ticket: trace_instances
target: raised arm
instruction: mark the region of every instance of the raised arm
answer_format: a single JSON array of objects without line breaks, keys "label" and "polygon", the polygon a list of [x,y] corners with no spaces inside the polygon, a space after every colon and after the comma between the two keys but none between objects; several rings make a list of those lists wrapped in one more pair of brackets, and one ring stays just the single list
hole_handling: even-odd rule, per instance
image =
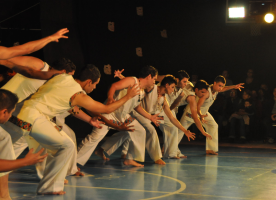
[{"label": "raised arm", "polygon": [[0,59],[9,59],[18,56],[29,54],[38,50],[42,48],[51,42],[57,42],[62,38],[67,38],[69,37],[63,35],[67,33],[70,31],[66,28],[60,30],[54,34],[47,37],[43,38],[39,40],[29,42],[22,45],[15,46],[11,47],[6,47],[0,46]]},{"label": "raised arm", "polygon": [[200,121],[197,114],[197,104],[195,98],[195,96],[190,96],[187,98],[187,102],[188,101],[190,106],[191,112],[192,117],[197,127],[203,135],[210,139],[212,139],[211,135],[210,135],[204,130]]},{"label": "raised arm", "polygon": [[82,94],[77,95],[71,102],[71,105],[74,106],[79,106],[84,108],[89,111],[97,113],[110,113],[114,111],[124,104],[127,101],[138,94],[139,94],[140,90],[135,86],[131,88],[128,88],[128,93],[124,97],[117,101],[108,105],[105,105],[101,103],[94,100],[90,97],[88,95]]},{"label": "raised arm", "polygon": [[163,108],[165,112],[165,113],[173,125],[174,125],[179,129],[184,132],[190,142],[190,138],[194,140],[195,138],[195,133],[191,133],[190,131],[185,129],[181,124],[173,115],[168,104],[167,100],[165,98],[164,102],[164,106]]},{"label": "raised arm", "polygon": [[230,86],[226,86],[219,92],[224,92],[228,90],[235,89],[239,89],[237,90],[241,91],[241,88],[245,88],[243,87],[244,83],[238,83],[240,84]]},{"label": "raised arm", "polygon": [[0,159],[0,164],[1,162],[0,168],[0,172],[5,172],[17,169],[23,167],[36,164],[36,163],[41,162],[43,161],[48,154],[41,156],[41,154],[44,150],[44,148],[43,147],[40,151],[34,154],[33,153],[33,149],[31,149],[25,157],[25,158],[14,160],[8,160]]},{"label": "raised arm", "polygon": [[25,67],[23,66],[17,65],[7,60],[0,60],[0,64],[5,66],[11,69],[16,72],[21,74],[29,78],[33,78],[37,79],[46,80],[50,79],[53,75],[58,74],[65,73],[65,70],[60,71],[53,69],[52,69],[49,71],[42,71],[33,69],[29,67]]}]

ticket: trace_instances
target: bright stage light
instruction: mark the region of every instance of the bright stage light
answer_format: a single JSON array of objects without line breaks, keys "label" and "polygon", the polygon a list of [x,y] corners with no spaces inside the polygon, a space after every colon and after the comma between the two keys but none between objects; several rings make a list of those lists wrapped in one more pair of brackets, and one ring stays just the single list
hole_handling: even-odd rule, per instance
[{"label": "bright stage light", "polygon": [[268,23],[272,23],[274,20],[274,15],[270,13],[267,13],[264,18],[264,20]]},{"label": "bright stage light", "polygon": [[231,7],[233,8],[229,8],[229,18],[244,18],[245,16],[245,8],[243,7]]}]

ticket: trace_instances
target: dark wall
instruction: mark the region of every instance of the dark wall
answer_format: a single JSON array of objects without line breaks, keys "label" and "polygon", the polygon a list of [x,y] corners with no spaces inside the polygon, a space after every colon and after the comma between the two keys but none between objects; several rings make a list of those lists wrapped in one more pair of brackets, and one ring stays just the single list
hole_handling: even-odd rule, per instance
[{"label": "dark wall", "polygon": [[[180,69],[184,69],[191,74],[196,74],[211,83],[215,77],[225,69],[229,70],[231,77],[235,83],[243,81],[248,68],[253,68],[259,82],[267,82],[274,85],[275,63],[275,24],[262,24],[260,36],[250,36],[251,29],[249,24],[239,24],[229,25],[225,24],[225,0],[171,1],[113,1],[109,0],[93,1],[89,0],[75,1],[68,1],[41,0],[41,13],[43,33],[50,34],[50,30],[52,31],[65,26],[70,28],[69,40],[57,45],[53,44],[44,50],[47,56],[59,56],[63,54],[71,56],[73,61],[78,63],[78,69],[89,63],[93,63],[100,69],[102,76],[99,86],[90,96],[99,101],[104,101],[109,85],[116,80],[112,75],[103,74],[103,65],[110,64],[113,69],[125,69],[124,75],[136,75],[142,65],[150,64],[156,67],[160,74],[174,73]],[[144,17],[136,15],[136,6],[144,6]],[[109,21],[115,22],[115,32],[111,32],[106,28]],[[135,47],[143,47],[143,57],[137,57]],[[162,38],[159,32],[165,28],[169,38]],[[82,129],[83,134],[87,134],[86,129]]]}]

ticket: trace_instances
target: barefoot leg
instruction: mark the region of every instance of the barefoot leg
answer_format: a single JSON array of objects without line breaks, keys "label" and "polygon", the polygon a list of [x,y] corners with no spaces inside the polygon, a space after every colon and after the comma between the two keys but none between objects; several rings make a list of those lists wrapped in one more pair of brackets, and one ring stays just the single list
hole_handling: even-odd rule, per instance
[{"label": "barefoot leg", "polygon": [[180,158],[187,158],[187,156],[183,155],[181,156],[178,157]]},{"label": "barefoot leg", "polygon": [[110,159],[105,156],[104,151],[102,148],[99,148],[99,149],[95,151],[95,155],[99,156],[100,157],[104,160],[105,160],[109,161]]},{"label": "barefoot leg", "polygon": [[60,192],[54,192],[40,193],[36,193],[39,195],[63,195],[67,192],[63,191],[58,191]]},{"label": "barefoot leg", "polygon": [[122,163],[125,165],[129,165],[137,167],[144,167],[144,165],[140,164],[133,160],[124,159],[126,160]]},{"label": "barefoot leg", "polygon": [[206,150],[206,155],[218,155],[218,153],[217,153],[212,150]]},{"label": "barefoot leg", "polygon": [[64,179],[64,184],[68,184],[69,181],[66,179]]},{"label": "barefoot leg", "polygon": [[165,165],[167,164],[161,159],[159,159],[154,162],[156,163],[154,164]]}]

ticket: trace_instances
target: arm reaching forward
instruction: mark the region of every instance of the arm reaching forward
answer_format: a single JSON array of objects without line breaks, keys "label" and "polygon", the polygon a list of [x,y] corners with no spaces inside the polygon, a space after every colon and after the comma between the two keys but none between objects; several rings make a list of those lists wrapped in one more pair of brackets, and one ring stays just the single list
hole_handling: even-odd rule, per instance
[{"label": "arm reaching forward", "polygon": [[22,45],[10,47],[9,48],[7,47],[0,46],[0,59],[7,59],[12,58],[18,56],[29,54],[38,50],[42,48],[51,42],[57,42],[62,38],[69,38],[63,34],[65,34],[69,32],[70,31],[66,28],[60,30],[54,34],[47,37],[43,38],[39,40],[29,42]]},{"label": "arm reaching forward", "polygon": [[0,159],[1,164],[0,167],[0,172],[5,172],[17,169],[23,167],[36,164],[36,163],[43,162],[43,161],[48,154],[42,155],[41,157],[41,155],[44,150],[44,148],[43,147],[40,151],[34,154],[33,153],[33,149],[31,149],[25,157],[25,158],[14,160],[8,160]]}]

